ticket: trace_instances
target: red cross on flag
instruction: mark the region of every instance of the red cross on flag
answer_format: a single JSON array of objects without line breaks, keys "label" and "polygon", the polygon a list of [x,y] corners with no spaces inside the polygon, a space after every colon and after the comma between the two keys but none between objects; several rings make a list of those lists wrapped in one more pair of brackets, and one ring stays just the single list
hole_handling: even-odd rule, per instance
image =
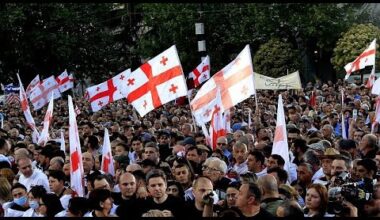
[{"label": "red cross on flag", "polygon": [[49,139],[49,129],[52,119],[53,113],[53,109],[54,103],[53,105],[54,99],[53,94],[52,94],[47,110],[44,119],[43,124],[43,128],[38,140],[38,144],[41,145],[45,145],[46,143]]},{"label": "red cross on flag", "polygon": [[40,78],[38,74],[30,83],[27,87],[26,90],[26,94],[28,99],[29,98],[32,90],[33,90],[34,87],[40,84]]},{"label": "red cross on flag", "polygon": [[[221,88],[221,96],[224,109],[228,109],[250,97],[251,95],[255,94],[254,79],[251,55],[249,45],[247,45],[234,61],[229,64],[210,78],[201,88],[191,102],[191,106],[193,111],[194,116],[199,115],[209,114],[208,111],[210,108],[210,103],[215,99],[217,86]],[[208,122],[212,118],[208,117]]]},{"label": "red cross on flag", "polygon": [[[38,132],[36,127],[35,122],[31,113],[28,101],[27,96],[20,78],[18,74],[17,75],[19,81],[20,89],[19,94],[21,106],[22,111],[23,111],[26,121],[26,122],[28,125],[33,131],[33,132],[32,136],[37,137],[39,137],[39,132]],[[34,144],[35,143],[37,143],[37,141],[35,142],[34,140],[36,139],[33,139]]]},{"label": "red cross on flag", "polygon": [[74,81],[73,76],[72,74],[68,75],[67,70],[66,70],[60,74],[56,79],[57,82],[59,86],[59,91],[62,93],[74,87]]},{"label": "red cross on flag", "polygon": [[86,93],[88,96],[91,103],[92,111],[97,112],[98,111],[108,104],[118,100],[126,97],[127,91],[127,79],[131,73],[130,69],[128,69],[108,80],[107,81],[91,87],[87,88]]},{"label": "red cross on flag", "polygon": [[182,68],[175,45],[174,45],[147,62],[134,71],[132,73],[128,80],[129,93],[127,97],[129,104],[130,102],[142,117],[146,114],[154,109],[179,97],[186,96],[187,94],[187,87],[183,73]]},{"label": "red cross on flag", "polygon": [[225,124],[225,128],[226,132],[231,133],[233,132],[231,126],[231,116],[230,109],[226,110],[225,109],[223,116],[223,120]]},{"label": "red cross on flag", "polygon": [[285,118],[284,112],[282,95],[280,94],[278,99],[277,114],[277,120],[274,137],[272,152],[272,154],[277,154],[281,156],[285,161],[284,170],[288,172],[289,174],[289,162],[290,164],[289,157],[289,151],[287,137]]},{"label": "red cross on flag", "polygon": [[375,64],[374,64],[370,75],[368,79],[367,78],[367,82],[365,86],[366,88],[371,89],[373,87],[375,80]]},{"label": "red cross on flag", "polygon": [[345,68],[346,72],[345,80],[347,80],[351,74],[351,73],[361,69],[363,69],[367,66],[371,66],[375,64],[376,44],[376,39],[374,39],[366,50],[352,62],[347,64],[344,68]]},{"label": "red cross on flag", "polygon": [[222,102],[220,89],[218,89],[217,94],[216,100],[212,113],[212,117],[209,130],[210,136],[211,145],[214,151],[214,149],[216,149],[217,142],[217,138],[222,136],[226,136],[225,124],[223,120],[223,114],[222,116],[223,111],[224,111]]},{"label": "red cross on flag", "polygon": [[206,56],[200,64],[190,73],[189,74],[189,78],[191,78],[193,79],[194,87],[192,88],[196,88],[197,87],[210,78],[210,61],[209,56]]},{"label": "red cross on flag", "polygon": [[53,93],[54,95],[54,99],[60,98],[62,96],[61,95],[58,88],[58,84],[56,81],[54,76],[50,76],[50,77],[46,79],[40,84],[34,87],[29,98],[33,105],[35,111],[41,108],[47,104],[52,96]]},{"label": "red cross on flag", "polygon": [[79,139],[79,135],[77,126],[76,117],[72,100],[72,98],[69,94],[68,98],[69,114],[69,135],[70,157],[70,173],[71,189],[77,193],[79,197],[84,197],[84,181],[83,183],[84,173],[82,159],[82,155],[80,143]]},{"label": "red cross on flag", "polygon": [[115,172],[113,158],[112,154],[110,141],[109,137],[109,133],[107,128],[105,128],[104,131],[104,137],[102,153],[102,158],[101,169],[104,173],[108,173],[112,175],[113,177],[115,174]]}]

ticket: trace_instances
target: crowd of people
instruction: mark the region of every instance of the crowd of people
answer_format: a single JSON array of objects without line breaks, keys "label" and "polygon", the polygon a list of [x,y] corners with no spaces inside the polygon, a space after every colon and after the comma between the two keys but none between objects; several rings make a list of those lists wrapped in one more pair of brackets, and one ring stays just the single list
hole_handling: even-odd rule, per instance
[{"label": "crowd of people", "polygon": [[[32,142],[32,130],[26,125],[24,116],[19,104],[0,106],[0,111],[6,116],[0,134],[0,216],[11,217],[55,217],[170,217],[229,217],[233,216],[262,218],[283,217],[343,217],[380,216],[380,183],[376,183],[380,175],[380,154],[379,147],[380,126],[372,126],[377,98],[359,81],[349,85],[339,79],[336,83],[319,81],[307,83],[302,90],[277,91],[265,90],[257,91],[257,107],[253,97],[231,108],[231,132],[217,139],[217,147],[212,150],[200,128],[194,127],[189,104],[180,105],[172,102],[152,111],[142,118],[137,116],[131,105],[122,100],[111,103],[100,111],[93,113],[87,100],[80,98],[73,99],[81,111],[77,116],[83,163],[85,195],[81,198],[70,186],[70,168],[68,103],[66,98],[57,99],[54,104],[53,120],[50,127],[50,140],[43,147]],[[284,157],[272,153],[276,123],[277,102],[280,92],[283,96],[290,163],[286,170]],[[109,130],[115,169],[114,176],[100,170],[104,128]],[[39,111],[31,111],[40,131],[46,107]],[[60,131],[64,129],[65,151],[60,150]],[[312,90],[316,96],[316,104],[310,104]],[[341,101],[342,89],[344,93],[343,106]],[[247,122],[251,113],[252,123]]]}]

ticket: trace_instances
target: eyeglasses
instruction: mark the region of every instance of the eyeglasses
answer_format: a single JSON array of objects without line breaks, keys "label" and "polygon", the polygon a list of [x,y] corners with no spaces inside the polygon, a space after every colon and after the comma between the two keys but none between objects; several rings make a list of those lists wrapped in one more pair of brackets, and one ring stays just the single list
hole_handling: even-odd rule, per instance
[{"label": "eyeglasses", "polygon": [[221,171],[215,168],[212,168],[207,166],[203,166],[202,169],[204,171],[208,171],[219,172]]}]

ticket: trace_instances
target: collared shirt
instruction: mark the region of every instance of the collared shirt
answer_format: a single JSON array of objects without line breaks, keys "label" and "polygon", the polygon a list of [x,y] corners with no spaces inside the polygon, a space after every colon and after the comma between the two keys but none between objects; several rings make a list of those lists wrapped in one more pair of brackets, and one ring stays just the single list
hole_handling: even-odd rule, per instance
[{"label": "collared shirt", "polygon": [[312,178],[312,182],[313,182],[318,179],[324,176],[325,176],[323,172],[322,166],[313,176]]},{"label": "collared shirt", "polygon": [[24,185],[27,189],[28,193],[32,186],[38,185],[42,185],[45,188],[47,192],[50,192],[49,181],[48,183],[48,178],[41,170],[37,169],[33,169],[33,173],[30,177],[26,178],[23,174],[21,175],[20,176],[19,182]]},{"label": "collared shirt", "polygon": [[267,174],[267,168],[266,168],[261,171],[257,173],[254,174],[258,177],[256,178],[258,178],[262,176],[268,175]]},{"label": "collared shirt", "polygon": [[233,169],[234,170],[239,174],[239,175],[244,174],[248,172],[247,159],[246,161],[240,164],[234,164]]}]

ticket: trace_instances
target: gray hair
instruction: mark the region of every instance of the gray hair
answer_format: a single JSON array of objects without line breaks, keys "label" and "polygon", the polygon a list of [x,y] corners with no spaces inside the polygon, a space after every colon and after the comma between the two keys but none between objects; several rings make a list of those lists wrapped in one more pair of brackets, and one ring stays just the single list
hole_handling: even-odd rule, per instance
[{"label": "gray hair", "polygon": [[305,163],[308,163],[313,166],[316,165],[320,166],[320,161],[317,156],[317,153],[313,150],[310,149],[306,151],[303,156],[303,161],[304,159]]},{"label": "gray hair", "polygon": [[210,163],[215,161],[217,164],[219,170],[225,174],[227,173],[227,164],[222,160],[216,157],[210,157],[208,158],[207,158],[203,165],[208,166]]}]

